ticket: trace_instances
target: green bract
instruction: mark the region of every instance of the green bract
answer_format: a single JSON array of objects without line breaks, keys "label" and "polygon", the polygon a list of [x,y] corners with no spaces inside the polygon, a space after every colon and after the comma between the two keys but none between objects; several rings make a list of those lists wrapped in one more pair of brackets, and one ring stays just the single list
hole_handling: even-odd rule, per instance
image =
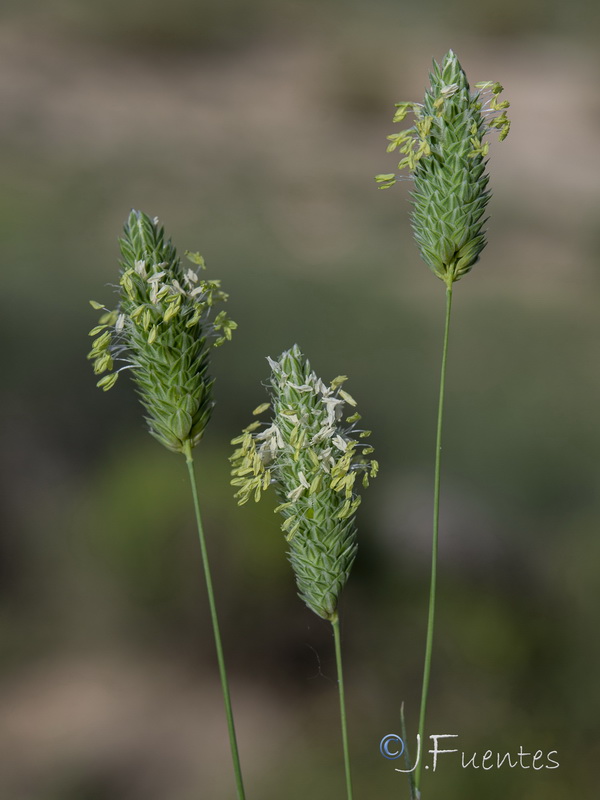
[{"label": "green bract", "polygon": [[[236,324],[222,311],[213,316],[213,303],[228,299],[217,280],[202,280],[197,272],[205,266],[199,254],[186,254],[196,270],[182,264],[173,245],[157,222],[139,211],[132,211],[126,223],[120,245],[122,257],[118,307],[113,311],[92,300],[92,307],[103,312],[98,325],[89,334],[95,337],[88,358],[92,360],[95,374],[104,374],[97,385],[106,391],[113,386],[121,369],[131,369],[146,416],[151,434],[169,449],[179,452],[198,443],[212,412],[212,380],[208,375],[210,349],[230,339]],[[115,364],[120,362],[125,365],[115,371]]]},{"label": "green bract", "polygon": [[[478,259],[486,243],[483,215],[490,196],[487,186],[489,177],[485,169],[489,145],[483,138],[493,129],[498,129],[500,141],[507,136],[511,124],[505,114],[510,103],[496,99],[502,90],[500,84],[488,82],[476,84],[477,91],[471,92],[466,76],[455,54],[450,50],[440,67],[434,60],[429,86],[423,103],[398,103],[394,122],[400,122],[412,111],[415,122],[411,128],[389,136],[388,151],[399,150],[404,156],[398,165],[399,169],[409,168],[414,179],[412,226],[422,257],[437,276],[449,286],[467,272]],[[397,177],[393,172],[376,176],[381,188],[387,188],[396,182]]]},{"label": "green bract", "polygon": [[338,597],[347,579],[355,557],[357,532],[354,518],[361,499],[356,492],[357,477],[364,487],[377,472],[377,462],[368,458],[374,449],[363,442],[371,432],[357,429],[360,414],[354,412],[343,421],[345,405],[356,406],[355,400],[340,387],[347,378],[340,376],[327,386],[316,376],[298,346],[294,346],[276,361],[268,359],[271,369],[271,403],[259,406],[253,413],[260,414],[272,407],[272,420],[268,424],[255,421],[232,443],[239,446],[232,457],[232,484],[239,487],[236,496],[240,505],[253,498],[258,501],[263,492],[273,483],[282,503],[275,509],[285,518],[282,527],[289,545],[289,558],[295,574],[300,596],[309,608],[325,619],[335,620]]}]

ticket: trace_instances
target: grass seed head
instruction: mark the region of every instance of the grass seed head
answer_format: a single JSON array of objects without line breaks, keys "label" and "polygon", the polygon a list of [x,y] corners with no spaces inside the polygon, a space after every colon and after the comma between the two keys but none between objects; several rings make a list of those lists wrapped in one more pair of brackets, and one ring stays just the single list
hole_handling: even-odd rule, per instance
[{"label": "grass seed head", "polygon": [[93,362],[95,374],[103,374],[97,385],[104,390],[112,388],[122,370],[131,369],[146,416],[150,433],[168,449],[178,452],[199,443],[213,408],[212,381],[208,374],[210,350],[229,339],[237,325],[222,310],[215,315],[213,305],[228,299],[217,281],[203,279],[198,272],[205,266],[199,254],[186,254],[195,268],[181,262],[173,245],[157,221],[138,211],[132,211],[125,225],[120,245],[122,256],[117,309],[111,310],[92,300],[91,305],[102,312],[99,323],[90,333],[94,338],[88,358]]},{"label": "grass seed head", "polygon": [[367,486],[370,478],[376,476],[378,465],[369,455],[374,451],[364,443],[370,432],[358,429],[360,415],[355,411],[348,417],[346,406],[356,406],[356,401],[340,387],[347,378],[340,376],[327,385],[313,372],[298,346],[294,345],[276,360],[268,359],[271,369],[270,388],[271,402],[258,406],[253,413],[259,415],[271,408],[271,419],[269,423],[252,422],[232,443],[238,446],[232,457],[232,484],[237,487],[236,497],[241,505],[253,498],[256,502],[271,484],[275,488],[281,502],[275,510],[283,516],[282,528],[289,546],[288,556],[294,571],[300,596],[309,608],[325,619],[334,619],[339,595],[347,580],[357,549],[356,511],[360,503],[358,485]]},{"label": "grass seed head", "polygon": [[[455,54],[450,50],[440,66],[434,60],[430,81],[423,103],[399,103],[393,122],[402,122],[410,112],[415,122],[412,127],[389,136],[388,152],[398,150],[403,156],[398,165],[399,170],[408,169],[414,179],[412,224],[415,238],[423,258],[435,274],[449,286],[470,270],[486,245],[484,213],[490,197],[486,167],[489,144],[484,138],[492,131],[498,131],[500,140],[506,138],[511,124],[505,113],[510,103],[497,99],[503,88],[499,83],[485,82],[476,84],[475,91],[471,91],[465,74]],[[381,188],[389,188],[399,178],[394,172],[375,176]]]}]

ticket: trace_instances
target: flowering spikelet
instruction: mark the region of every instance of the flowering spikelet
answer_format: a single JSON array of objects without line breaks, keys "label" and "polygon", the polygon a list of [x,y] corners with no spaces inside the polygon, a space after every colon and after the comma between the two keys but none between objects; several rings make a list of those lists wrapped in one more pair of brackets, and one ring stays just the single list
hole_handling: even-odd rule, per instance
[{"label": "flowering spikelet", "polygon": [[341,387],[347,377],[339,375],[328,387],[316,376],[298,346],[294,346],[276,361],[268,359],[271,369],[271,403],[263,403],[253,413],[260,414],[272,408],[272,419],[269,424],[253,422],[231,443],[238,446],[232,457],[232,484],[238,488],[236,496],[240,505],[252,498],[257,502],[263,492],[273,483],[282,503],[275,509],[285,518],[282,527],[289,545],[288,555],[295,574],[300,596],[309,608],[325,619],[334,620],[339,595],[348,577],[357,550],[355,514],[361,499],[357,493],[357,478],[366,487],[379,468],[377,462],[369,458],[374,449],[364,442],[371,432],[356,428],[361,415],[354,412],[343,420],[346,404],[353,407],[357,404]]},{"label": "flowering spikelet", "polygon": [[[415,121],[411,128],[389,136],[388,152],[398,149],[404,156],[398,165],[399,169],[408,168],[413,174],[414,181],[412,222],[415,238],[423,258],[435,274],[449,286],[467,272],[478,259],[486,243],[483,215],[490,197],[486,167],[489,143],[483,138],[494,129],[499,130],[499,140],[505,139],[511,126],[505,112],[510,103],[497,100],[503,86],[497,83],[487,82],[476,84],[476,91],[472,93],[465,74],[455,54],[449,50],[441,66],[434,62],[423,104],[407,102],[397,104],[394,122],[401,122],[411,111]],[[396,182],[397,176],[391,173],[375,176],[381,188],[387,188]]]},{"label": "flowering spikelet", "polygon": [[121,362],[132,371],[141,401],[147,413],[146,419],[151,434],[170,450],[182,452],[187,443],[193,447],[201,438],[214,406],[211,389],[213,381],[208,375],[210,349],[229,339],[236,325],[223,310],[213,317],[213,303],[228,299],[217,280],[202,280],[197,272],[205,266],[199,254],[185,254],[197,269],[182,264],[173,245],[157,222],[139,211],[132,211],[125,225],[120,247],[122,255],[118,307],[113,311],[92,300],[91,305],[102,312],[99,323],[89,334],[95,337],[88,358],[93,362],[95,374],[103,375],[96,385],[106,391],[116,383],[120,369],[115,370],[115,362]]}]

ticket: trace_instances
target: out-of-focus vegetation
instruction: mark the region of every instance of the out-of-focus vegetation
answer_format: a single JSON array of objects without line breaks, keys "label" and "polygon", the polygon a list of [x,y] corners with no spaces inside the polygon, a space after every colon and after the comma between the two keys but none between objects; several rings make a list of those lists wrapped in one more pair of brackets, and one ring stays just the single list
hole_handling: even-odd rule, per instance
[{"label": "out-of-focus vegetation", "polygon": [[424,645],[433,446],[443,287],[420,261],[410,235],[406,186],[379,193],[371,176],[395,167],[385,148],[395,100],[421,96],[430,59],[455,48],[472,80],[500,80],[512,102],[513,131],[504,145],[491,151],[493,197],[486,259],[456,289],[443,463],[441,599],[432,684],[430,732],[457,733],[464,751],[558,750],[559,770],[462,770],[450,759],[425,781],[427,797],[548,800],[591,796],[600,735],[597,717],[600,492],[599,245],[597,5],[587,2],[425,3],[257,2],[33,2],[5,2],[0,13],[0,239],[3,264],[2,499],[0,510],[0,634],[4,645],[0,679],[0,795],[11,800],[218,800],[232,795],[224,725],[184,464],[148,438],[134,393],[124,382],[106,396],[97,391],[85,355],[94,318],[87,299],[109,301],[116,272],[116,238],[131,205],[163,219],[180,249],[200,250],[230,295],[230,313],[240,323],[234,345],[215,354],[217,408],[205,444],[198,450],[202,491],[249,797],[296,799],[342,795],[332,643],[328,631],[297,601],[277,521],[268,508],[236,508],[228,484],[229,442],[264,396],[265,358],[298,341],[323,377],[345,373],[373,435],[382,470],[361,507],[361,553],[343,601],[348,698],[358,797],[401,797],[403,779],[377,751],[382,735],[399,729],[399,702],[406,700],[410,726],[415,726]]}]

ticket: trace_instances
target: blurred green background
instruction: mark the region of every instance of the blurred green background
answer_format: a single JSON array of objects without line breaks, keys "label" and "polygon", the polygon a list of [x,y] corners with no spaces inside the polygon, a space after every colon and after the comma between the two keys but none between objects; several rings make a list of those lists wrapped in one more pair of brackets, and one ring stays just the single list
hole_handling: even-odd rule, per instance
[{"label": "blurred green background", "polygon": [[441,756],[437,774],[425,774],[424,797],[550,800],[594,797],[600,748],[598,615],[600,540],[600,348],[598,6],[589,2],[419,2],[312,0],[143,0],[5,0],[0,13],[0,220],[3,360],[0,540],[0,796],[9,800],[223,800],[234,796],[213,648],[184,461],[162,449],[146,434],[134,393],[125,380],[105,396],[97,390],[85,356],[96,317],[87,300],[110,302],[117,266],[117,237],[131,206],[160,217],[180,249],[200,250],[231,296],[229,310],[240,326],[233,344],[215,353],[217,410],[198,456],[202,497],[249,797],[265,800],[344,797],[331,630],[298,602],[281,535],[269,504],[238,509],[228,487],[228,443],[265,397],[266,357],[299,342],[325,380],[344,373],[372,435],[382,469],[360,508],[360,554],[341,606],[357,799],[407,798],[406,782],[378,752],[382,735],[399,731],[399,705],[406,701],[410,730],[416,729],[426,618],[434,431],[444,292],[415,251],[410,232],[407,182],[380,193],[371,176],[393,170],[396,159],[384,152],[395,101],[421,98],[431,60],[454,48],[472,81],[500,80],[512,105],[513,130],[504,145],[492,144],[489,245],[480,264],[457,286],[450,356],[443,472],[440,600],[428,732],[458,734],[457,747],[468,753],[558,750],[559,770],[462,770],[455,756]]}]

